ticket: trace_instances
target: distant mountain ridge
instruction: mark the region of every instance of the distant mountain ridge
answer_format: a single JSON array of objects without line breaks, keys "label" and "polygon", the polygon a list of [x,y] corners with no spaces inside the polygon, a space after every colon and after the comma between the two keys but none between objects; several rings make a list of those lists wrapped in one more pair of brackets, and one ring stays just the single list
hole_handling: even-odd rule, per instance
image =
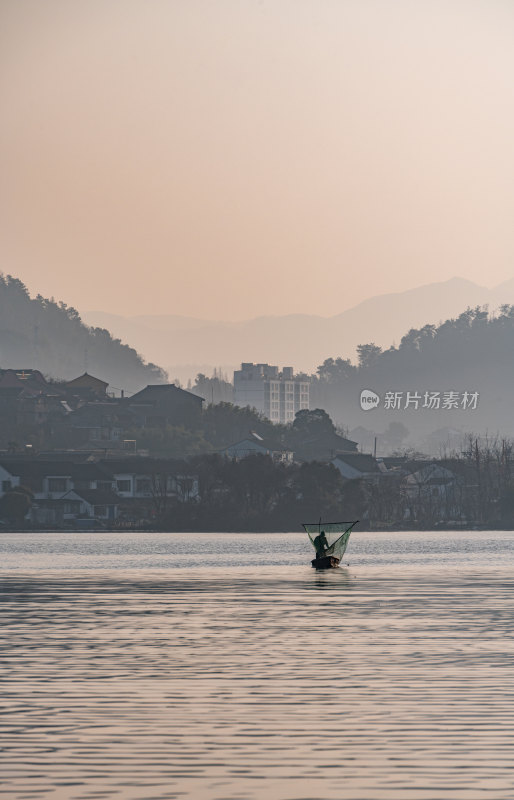
[{"label": "distant mountain ridge", "polygon": [[409,329],[455,317],[468,307],[488,304],[492,310],[505,303],[514,302],[514,277],[491,290],[458,276],[447,281],[431,283],[407,291],[374,296],[332,317],[298,314],[279,316],[264,316],[241,322],[226,322],[191,318],[178,315],[143,315],[135,317],[124,317],[104,312],[86,312],[83,317],[91,324],[106,327],[123,340],[135,345],[146,357],[164,364],[172,376],[185,377],[180,375],[181,364],[193,376],[196,366],[200,372],[218,365],[236,366],[242,361],[266,362],[294,366],[296,370],[311,372],[329,356],[353,358],[357,344],[375,342],[378,346],[387,347],[401,339]]}]

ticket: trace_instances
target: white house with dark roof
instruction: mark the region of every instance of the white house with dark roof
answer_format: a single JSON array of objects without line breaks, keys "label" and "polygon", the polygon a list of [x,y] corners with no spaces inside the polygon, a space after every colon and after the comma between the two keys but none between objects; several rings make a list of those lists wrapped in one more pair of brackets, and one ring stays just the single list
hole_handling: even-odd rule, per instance
[{"label": "white house with dark roof", "polygon": [[120,498],[125,500],[136,499],[142,500],[151,498],[158,494],[181,502],[195,500],[199,495],[199,482],[198,475],[187,468],[187,464],[171,459],[158,459],[137,456],[129,458],[107,460],[101,463],[112,475],[114,490]]},{"label": "white house with dark roof", "polygon": [[62,496],[60,500],[63,505],[63,509],[64,519],[72,519],[82,516],[90,517],[102,520],[108,522],[113,521],[117,518],[120,499],[114,492],[106,490],[94,489],[77,490],[73,489]]},{"label": "white house with dark roof", "polygon": [[65,491],[69,491],[72,487],[72,478],[71,465],[66,462],[52,462],[48,463],[30,460],[6,460],[0,461],[0,496],[11,489],[22,486],[30,490],[35,499],[59,499]]},{"label": "white house with dark roof", "polygon": [[190,471],[186,463],[171,459],[156,459],[136,457],[99,462],[70,462],[63,460],[42,460],[22,458],[0,459],[0,496],[17,487],[22,486],[30,490],[33,497],[31,516],[33,523],[58,525],[79,517],[89,517],[111,522],[118,518],[120,512],[137,503],[143,506],[149,501],[195,502],[199,496],[199,482],[198,475]]},{"label": "white house with dark roof", "polygon": [[113,490],[113,479],[111,473],[98,463],[75,463],[67,461],[54,460],[10,459],[0,460],[0,497],[7,491],[19,486],[24,486],[32,492],[35,500],[58,500],[67,492],[73,489],[96,490]]},{"label": "white house with dark roof", "polygon": [[120,499],[113,491],[113,481],[112,474],[98,463],[74,463],[56,460],[42,461],[27,459],[7,459],[0,461],[0,497],[12,489],[22,486],[30,490],[34,499],[31,515],[32,522],[55,524],[81,516],[88,516],[110,521],[117,518]]}]

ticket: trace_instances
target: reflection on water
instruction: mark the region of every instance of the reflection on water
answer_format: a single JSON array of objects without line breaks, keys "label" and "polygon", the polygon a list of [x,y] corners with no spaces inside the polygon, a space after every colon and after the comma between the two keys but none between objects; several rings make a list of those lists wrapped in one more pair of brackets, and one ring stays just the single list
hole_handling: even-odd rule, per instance
[{"label": "reflection on water", "polygon": [[514,671],[514,535],[502,533],[354,535],[346,558],[351,566],[324,573],[311,570],[309,544],[300,536],[196,536],[85,534],[3,535],[0,540],[4,570],[1,584],[2,714],[0,718],[2,798],[175,798],[296,800],[505,799],[514,797],[513,719]]}]

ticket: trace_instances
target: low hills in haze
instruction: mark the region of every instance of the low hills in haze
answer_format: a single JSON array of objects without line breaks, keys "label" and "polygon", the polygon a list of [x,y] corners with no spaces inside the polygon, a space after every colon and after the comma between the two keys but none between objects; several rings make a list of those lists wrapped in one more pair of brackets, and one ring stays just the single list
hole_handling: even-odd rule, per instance
[{"label": "low hills in haze", "polygon": [[84,317],[89,324],[106,327],[123,340],[129,342],[147,357],[164,364],[172,376],[184,379],[188,370],[192,377],[196,371],[205,372],[210,366],[223,365],[237,366],[243,361],[264,362],[294,366],[296,370],[311,372],[329,356],[354,357],[357,345],[372,342],[385,348],[398,341],[411,328],[430,323],[435,324],[459,314],[467,307],[488,304],[492,311],[502,304],[514,302],[514,279],[500,285],[491,290],[461,278],[453,278],[449,281],[428,284],[408,291],[372,297],[332,317],[299,314],[260,317],[241,322],[210,321],[175,315],[146,315],[126,317],[99,311],[85,313]]},{"label": "low hills in haze", "polygon": [[109,383],[111,388],[124,389],[129,392],[134,392],[151,383],[164,383],[167,379],[166,373],[155,365],[146,363],[133,348],[112,337],[108,331],[100,327],[91,328],[83,323],[77,311],[64,303],[44,298],[40,295],[32,299],[23,283],[18,279],[0,274],[0,367],[21,369],[36,368],[50,378],[70,380],[86,371]]},{"label": "low hills in haze", "polygon": [[379,455],[384,455],[396,435],[401,434],[401,444],[418,448],[436,455],[440,446],[451,447],[466,434],[481,435],[487,434],[491,443],[497,436],[514,438],[514,418],[512,412],[512,399],[514,395],[514,377],[512,366],[514,347],[514,305],[503,305],[494,316],[479,307],[471,308],[437,326],[428,324],[408,331],[397,346],[384,349],[368,344],[359,347],[357,364],[341,359],[328,358],[321,366],[311,386],[311,404],[325,409],[335,421],[349,429],[350,437],[369,450],[376,436]]}]

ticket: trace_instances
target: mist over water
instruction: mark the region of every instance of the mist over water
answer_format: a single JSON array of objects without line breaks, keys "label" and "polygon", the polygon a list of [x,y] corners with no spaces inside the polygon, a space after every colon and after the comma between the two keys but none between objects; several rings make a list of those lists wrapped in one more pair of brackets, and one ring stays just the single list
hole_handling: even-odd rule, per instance
[{"label": "mist over water", "polygon": [[2,796],[16,798],[195,798],[217,800],[266,797],[272,800],[362,800],[511,798],[514,761],[512,756],[514,676],[514,535],[502,532],[458,533],[352,534],[344,568],[320,574],[310,568],[311,546],[302,534],[3,534],[0,540],[3,568],[1,584],[3,711],[0,723]]}]

